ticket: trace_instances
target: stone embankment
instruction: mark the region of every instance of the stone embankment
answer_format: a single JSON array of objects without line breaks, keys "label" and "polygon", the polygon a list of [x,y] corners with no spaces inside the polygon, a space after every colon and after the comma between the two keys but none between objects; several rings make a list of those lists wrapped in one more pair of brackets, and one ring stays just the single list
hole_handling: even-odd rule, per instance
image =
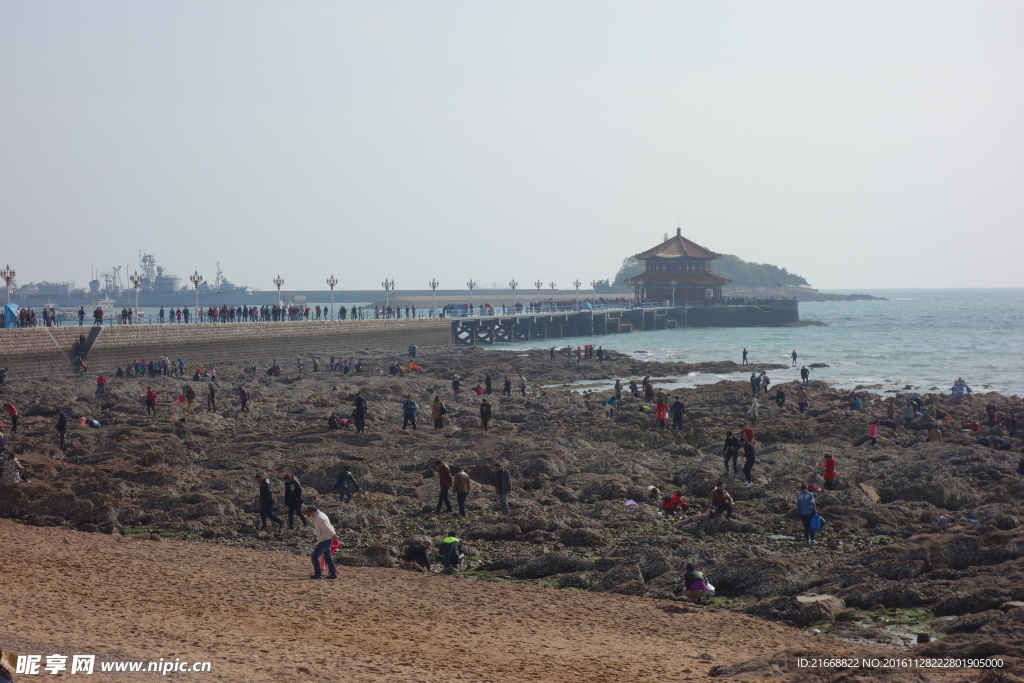
[{"label": "stone embankment", "polygon": [[400,352],[413,343],[421,347],[446,346],[452,343],[450,322],[442,320],[420,319],[416,320],[378,320],[282,323],[237,323],[158,325],[121,325],[96,328],[88,326],[44,327],[0,330],[0,367],[8,367],[8,377],[59,376],[73,372],[74,347],[80,335],[86,335],[89,365],[98,371],[107,371],[138,358],[183,357],[187,362],[261,364],[275,358],[281,361],[312,353],[346,355],[369,349],[375,352]]}]

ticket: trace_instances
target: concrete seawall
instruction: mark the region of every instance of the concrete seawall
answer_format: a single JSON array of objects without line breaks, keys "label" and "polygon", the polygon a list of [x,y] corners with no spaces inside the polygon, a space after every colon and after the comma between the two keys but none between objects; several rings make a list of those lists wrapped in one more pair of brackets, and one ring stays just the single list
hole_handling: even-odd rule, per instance
[{"label": "concrete seawall", "polygon": [[[136,359],[184,358],[191,369],[229,361],[266,366],[274,357],[282,362],[302,356],[319,355],[324,362],[329,355],[346,356],[365,350],[396,352],[396,358],[403,358],[409,345],[414,343],[421,347],[452,346],[451,323],[445,320],[416,319],[412,320],[275,323],[235,323],[163,325],[120,325],[103,327],[89,349],[90,375],[99,372],[110,373]],[[8,377],[61,376],[72,372],[73,347],[81,334],[89,336],[95,327],[69,327],[0,329],[0,367],[8,367]]]}]

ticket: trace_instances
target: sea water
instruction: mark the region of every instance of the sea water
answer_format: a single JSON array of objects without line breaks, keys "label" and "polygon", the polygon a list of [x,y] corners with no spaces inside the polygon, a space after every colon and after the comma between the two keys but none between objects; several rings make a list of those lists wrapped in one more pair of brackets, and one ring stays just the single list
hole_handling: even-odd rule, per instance
[{"label": "sea water", "polygon": [[[844,389],[863,387],[885,394],[902,391],[947,392],[957,377],[963,377],[974,391],[996,391],[1005,395],[1024,396],[1024,289],[983,289],[953,290],[915,289],[911,290],[857,290],[884,299],[800,303],[800,319],[822,321],[826,326],[767,328],[688,328],[617,335],[541,340],[491,347],[497,349],[595,344],[646,360],[692,363],[725,360],[740,362],[744,347],[754,370],[761,364],[791,364],[791,352],[797,351],[798,367],[767,371],[773,383],[799,380],[799,367],[821,362],[829,367],[811,369],[810,377]],[[742,373],[689,375],[674,382],[677,386],[693,386],[728,379],[747,379],[751,369],[744,368]]]}]

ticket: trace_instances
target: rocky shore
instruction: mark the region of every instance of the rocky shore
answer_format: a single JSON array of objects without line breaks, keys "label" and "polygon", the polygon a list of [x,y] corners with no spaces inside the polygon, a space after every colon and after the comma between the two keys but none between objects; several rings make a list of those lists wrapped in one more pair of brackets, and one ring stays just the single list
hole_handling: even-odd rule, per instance
[{"label": "rocky shore", "polygon": [[[1021,525],[1024,478],[1017,473],[1022,441],[1014,437],[1010,453],[975,445],[976,434],[959,430],[961,422],[983,421],[987,404],[1006,415],[1023,412],[1020,398],[978,393],[957,401],[938,395],[921,396],[940,410],[941,444],[924,440],[935,420],[926,414],[904,430],[899,415],[905,401],[862,391],[863,411],[847,410],[847,393],[811,381],[809,410],[802,420],[793,400],[797,383],[775,381],[790,397],[783,409],[762,396],[753,487],[724,479],[737,504],[731,520],[702,515],[711,489],[721,477],[724,433],[746,427],[751,388],[744,382],[725,382],[672,392],[687,404],[683,433],[663,432],[627,391],[613,420],[602,409],[607,392],[568,388],[703,372],[742,370],[729,360],[691,364],[645,362],[611,352],[607,362],[551,360],[547,352],[469,349],[422,349],[419,372],[379,378],[374,369],[407,359],[361,354],[362,374],[330,372],[320,357],[321,372],[297,373],[292,360],[281,377],[218,365],[218,412],[205,410],[205,382],[192,382],[199,397],[194,415],[166,399],[182,394],[183,381],[171,377],[114,379],[108,367],[108,394],[96,398],[92,379],[37,378],[3,385],[3,401],[14,403],[22,413],[17,434],[8,433],[9,449],[26,466],[30,483],[0,486],[0,516],[38,525],[303,553],[310,549],[309,533],[258,531],[256,473],[274,480],[281,514],[285,471],[300,478],[308,500],[327,509],[341,536],[340,565],[412,569],[397,559],[408,537],[460,536],[467,547],[465,578],[679,600],[685,564],[702,568],[719,590],[710,609],[729,610],[856,642],[879,644],[922,657],[1004,657],[1007,666],[985,680],[1014,680],[1024,648],[1024,532]],[[817,496],[826,527],[813,547],[798,542],[801,526],[794,504],[801,482],[822,483],[820,463],[827,452],[838,458],[838,486]],[[438,459],[466,468],[473,482],[468,518],[435,513]],[[369,401],[366,434],[326,429],[328,413],[348,414],[357,390]],[[646,485],[681,491],[691,510],[675,519],[642,502]],[[512,475],[511,516],[500,514],[492,488],[494,461],[504,462]],[[488,371],[493,379],[494,418],[488,435],[479,427],[477,385]],[[57,449],[54,410],[60,406],[71,416],[99,420],[99,429],[72,424],[65,453]],[[336,473],[347,465],[362,485],[351,505],[341,505],[332,490]],[[881,428],[877,446],[865,444],[869,422],[883,417],[894,399],[900,429]],[[419,429],[402,431],[401,402],[409,394],[420,404]],[[449,409],[444,429],[432,430],[429,402],[439,394]],[[149,417],[137,398],[149,383],[161,394],[157,417]],[[232,390],[243,383],[249,391],[251,412],[240,412]],[[500,396],[504,375],[514,379],[514,396]],[[453,397],[449,380],[460,375],[464,392]],[[940,529],[933,524],[945,512],[957,521]],[[528,396],[518,396],[518,375],[528,378]],[[996,426],[980,434],[1002,434]]]}]

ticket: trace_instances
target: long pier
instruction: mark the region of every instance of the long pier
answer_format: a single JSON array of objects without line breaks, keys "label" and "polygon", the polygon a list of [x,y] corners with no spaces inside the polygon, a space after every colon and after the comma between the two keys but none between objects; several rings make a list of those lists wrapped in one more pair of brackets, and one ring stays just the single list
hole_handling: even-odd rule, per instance
[{"label": "long pier", "polygon": [[595,311],[561,312],[542,314],[497,315],[453,319],[452,324],[452,338],[456,345],[471,346],[526,341],[557,339],[567,337],[594,336],[691,327],[720,327],[781,326],[800,321],[797,300],[781,299],[747,305],[679,306],[653,307]]}]

